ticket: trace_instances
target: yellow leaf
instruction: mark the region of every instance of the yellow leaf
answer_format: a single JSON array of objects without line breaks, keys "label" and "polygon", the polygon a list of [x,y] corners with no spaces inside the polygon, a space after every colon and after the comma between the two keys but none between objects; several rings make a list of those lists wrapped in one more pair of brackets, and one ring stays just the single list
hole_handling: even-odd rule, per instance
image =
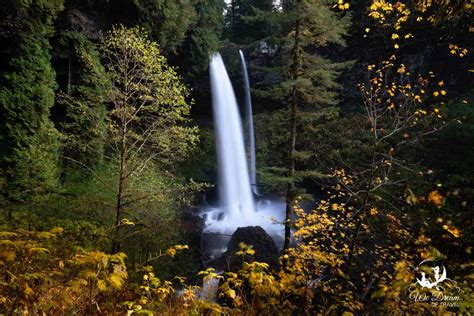
[{"label": "yellow leaf", "polygon": [[48,239],[54,237],[55,237],[55,235],[49,232],[39,232],[37,236],[42,239]]},{"label": "yellow leaf", "polygon": [[171,248],[166,251],[166,252],[168,256],[173,257],[176,255],[176,249],[172,248]]},{"label": "yellow leaf", "polygon": [[415,194],[412,191],[412,190],[408,188],[406,194],[406,200],[407,204],[412,205],[417,205],[419,201]]},{"label": "yellow leaf", "polygon": [[32,296],[34,293],[33,288],[32,290],[28,283],[24,282],[23,284],[23,281],[20,285],[22,289],[24,294],[26,295],[24,296]]},{"label": "yellow leaf", "polygon": [[28,253],[32,254],[35,253],[50,253],[50,250],[46,249],[48,248],[38,247],[35,247],[28,249]]},{"label": "yellow leaf", "polygon": [[449,225],[451,226],[444,225],[443,228],[453,235],[453,236],[457,238],[461,236],[462,236],[462,232],[457,228],[453,226]]},{"label": "yellow leaf", "polygon": [[109,281],[111,285],[115,288],[119,288],[123,285],[124,277],[122,274],[116,273],[112,273],[109,277]]},{"label": "yellow leaf", "polygon": [[64,232],[64,229],[61,227],[56,227],[52,228],[49,232],[52,234],[60,234]]},{"label": "yellow leaf", "polygon": [[374,207],[370,209],[370,215],[374,216],[378,214],[378,211],[376,207]]},{"label": "yellow leaf", "polygon": [[10,251],[8,250],[0,253],[0,258],[2,258],[6,261],[9,262],[13,262],[16,258],[16,253],[14,251]]},{"label": "yellow leaf", "polygon": [[4,232],[0,232],[0,238],[11,238],[16,236],[19,234],[11,232],[3,231]]},{"label": "yellow leaf", "polygon": [[97,286],[100,291],[105,291],[107,287],[106,288],[106,283],[102,280],[98,280],[97,282]]},{"label": "yellow leaf", "polygon": [[92,279],[96,277],[96,272],[92,270],[84,270],[79,273],[79,275],[80,277],[85,279],[92,278]]},{"label": "yellow leaf", "polygon": [[229,289],[226,293],[230,298],[234,299],[236,296],[236,294],[235,290]]},{"label": "yellow leaf", "polygon": [[437,191],[439,190],[435,190],[435,191],[430,192],[428,196],[428,202],[429,202],[436,206],[441,206],[442,203],[443,205],[443,200],[444,200],[443,196]]}]

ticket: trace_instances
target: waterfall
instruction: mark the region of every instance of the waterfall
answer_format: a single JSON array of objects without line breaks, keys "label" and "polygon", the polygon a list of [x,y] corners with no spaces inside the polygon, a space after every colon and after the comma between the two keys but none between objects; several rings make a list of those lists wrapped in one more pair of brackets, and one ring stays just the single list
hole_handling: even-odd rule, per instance
[{"label": "waterfall", "polygon": [[245,61],[241,52],[241,60],[247,87],[247,122],[249,130],[250,158],[251,170],[248,169],[244,141],[243,127],[234,91],[221,56],[217,53],[212,56],[210,67],[210,73],[216,144],[217,155],[219,204],[215,205],[208,205],[202,209],[200,215],[204,220],[205,226],[203,230],[202,246],[208,258],[216,258],[226,251],[230,237],[238,227],[255,226],[261,226],[275,241],[280,247],[283,245],[284,227],[281,223],[284,221],[285,202],[277,199],[270,199],[257,196],[258,201],[254,202],[251,184],[255,185],[255,146],[253,136],[253,125],[247,73],[245,66]]},{"label": "waterfall", "polygon": [[256,178],[256,165],[255,142],[254,131],[253,118],[249,79],[246,61],[243,52],[239,50],[241,64],[243,76],[245,92],[245,101],[246,115],[247,131],[249,154],[249,163],[250,167],[249,171],[250,177],[250,182],[252,189],[255,194],[258,194]]},{"label": "waterfall", "polygon": [[243,136],[243,131],[237,103],[232,85],[220,54],[217,53],[212,56],[210,67],[210,72],[215,129],[219,179],[218,183],[220,206],[222,208],[227,219],[231,219],[238,220],[243,218],[248,219],[253,216],[255,209],[250,183],[249,170],[247,166]]}]

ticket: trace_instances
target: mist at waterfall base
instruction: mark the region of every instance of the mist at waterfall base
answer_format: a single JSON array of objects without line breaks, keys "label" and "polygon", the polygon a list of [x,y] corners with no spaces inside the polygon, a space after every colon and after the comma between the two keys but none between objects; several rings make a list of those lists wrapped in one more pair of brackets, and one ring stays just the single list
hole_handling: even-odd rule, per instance
[{"label": "mist at waterfall base", "polygon": [[[210,72],[212,96],[218,167],[218,181],[217,186],[219,198],[216,204],[203,207],[201,215],[205,223],[203,234],[204,247],[209,254],[211,258],[219,255],[226,251],[226,247],[231,236],[238,227],[255,226],[261,226],[274,240],[278,247],[282,247],[284,236],[284,225],[283,227],[285,205],[283,201],[262,198],[256,195],[256,185],[250,179],[255,180],[253,170],[249,170],[245,148],[243,127],[235,94],[221,56],[217,53],[213,55],[210,65]],[[253,122],[248,120],[246,124],[251,125],[249,129],[251,146],[254,146],[253,133]],[[251,116],[251,105],[247,103],[247,114]],[[252,168],[254,168],[254,154],[250,153]],[[241,55],[242,66],[246,68],[245,61]],[[248,75],[244,69],[244,76]],[[253,183],[255,190],[251,190]],[[251,101],[247,96],[247,102]]]}]

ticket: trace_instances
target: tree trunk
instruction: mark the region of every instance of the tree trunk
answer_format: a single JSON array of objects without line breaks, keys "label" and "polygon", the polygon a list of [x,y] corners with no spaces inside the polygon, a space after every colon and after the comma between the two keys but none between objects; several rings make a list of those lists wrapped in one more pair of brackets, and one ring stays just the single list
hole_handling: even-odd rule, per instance
[{"label": "tree trunk", "polygon": [[298,99],[298,93],[296,83],[297,78],[298,80],[299,64],[300,60],[299,52],[300,20],[298,19],[295,23],[295,32],[293,52],[292,79],[295,81],[292,90],[291,115],[291,123],[288,165],[288,176],[289,180],[287,188],[286,201],[285,226],[285,231],[284,250],[289,248],[291,237],[291,220],[295,189],[294,188],[293,178],[295,173],[295,164],[294,153],[296,149],[296,131],[297,121]]},{"label": "tree trunk", "polygon": [[72,69],[71,52],[69,52],[68,61],[68,73],[67,90],[67,94],[71,95],[72,79]]},{"label": "tree trunk", "polygon": [[[359,236],[360,230],[361,229],[363,220],[368,208],[368,204],[371,190],[372,190],[372,183],[374,179],[377,168],[375,165],[375,159],[377,151],[377,144],[374,139],[372,155],[371,168],[370,175],[366,187],[366,191],[361,206],[361,210],[358,214],[355,219],[358,220],[357,226],[352,239],[350,243],[347,263],[349,267],[352,263],[353,257],[356,250],[356,243]],[[373,133],[376,133],[375,128]]]},{"label": "tree trunk", "polygon": [[116,208],[115,230],[115,234],[112,246],[112,253],[116,253],[120,251],[120,224],[122,215],[124,191],[125,173],[126,168],[125,167],[126,161],[125,157],[126,151],[126,131],[125,126],[122,131],[121,140],[121,146],[119,156],[119,179],[117,195]]}]

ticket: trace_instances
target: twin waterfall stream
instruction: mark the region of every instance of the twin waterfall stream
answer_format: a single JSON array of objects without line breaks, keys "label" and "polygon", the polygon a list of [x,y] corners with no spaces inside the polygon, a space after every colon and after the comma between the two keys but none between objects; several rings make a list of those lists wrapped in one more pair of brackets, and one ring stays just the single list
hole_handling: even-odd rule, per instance
[{"label": "twin waterfall stream", "polygon": [[205,222],[204,235],[208,235],[206,246],[211,257],[217,256],[226,251],[227,242],[238,227],[255,226],[261,226],[275,241],[277,245],[281,246],[283,238],[284,228],[281,223],[284,219],[284,205],[283,201],[264,199],[258,196],[256,180],[255,143],[253,128],[253,119],[248,74],[243,53],[240,51],[245,90],[246,117],[249,151],[249,163],[247,159],[243,126],[236,97],[221,55],[217,53],[213,55],[210,65],[210,73],[212,96],[218,167],[218,180],[217,187],[219,196],[217,205],[204,207],[201,214]]}]

